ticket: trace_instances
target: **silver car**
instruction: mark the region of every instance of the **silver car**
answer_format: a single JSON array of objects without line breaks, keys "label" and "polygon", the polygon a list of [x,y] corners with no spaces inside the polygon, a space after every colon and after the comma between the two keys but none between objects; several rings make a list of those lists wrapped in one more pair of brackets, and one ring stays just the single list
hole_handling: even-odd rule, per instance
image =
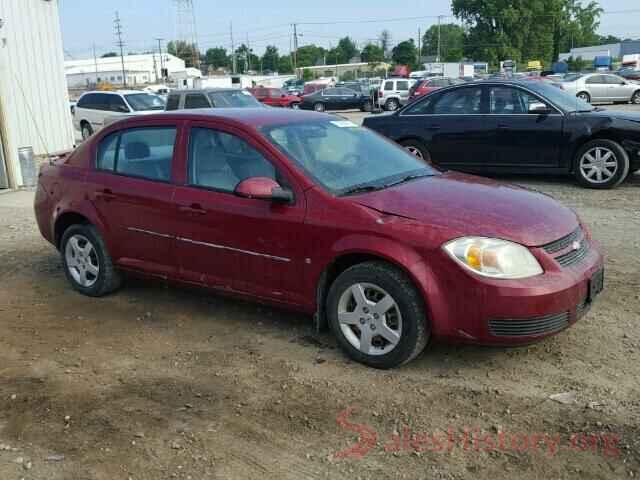
[{"label": "silver car", "polygon": [[559,83],[560,88],[571,94],[575,95],[585,101],[594,103],[601,102],[627,103],[640,104],[640,83],[627,80],[617,75],[606,73],[594,73],[590,74],[569,74],[562,79]]}]

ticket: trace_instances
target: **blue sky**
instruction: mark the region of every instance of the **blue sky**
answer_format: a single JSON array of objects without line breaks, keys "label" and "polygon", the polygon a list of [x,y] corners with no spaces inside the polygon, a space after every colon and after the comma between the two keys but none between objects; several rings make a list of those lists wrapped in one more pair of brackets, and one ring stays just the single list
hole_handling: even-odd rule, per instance
[{"label": "blue sky", "polygon": [[[360,46],[375,37],[385,28],[390,31],[394,42],[417,37],[418,27],[424,30],[438,21],[434,18],[417,18],[451,14],[450,0],[323,0],[319,1],[299,0],[246,0],[240,1],[194,0],[198,38],[201,49],[217,46],[230,47],[229,24],[233,22],[235,42],[239,44],[248,40],[256,53],[261,53],[268,44],[275,44],[282,53],[290,51],[291,22],[329,22],[325,25],[300,25],[300,44],[313,43],[327,47],[336,44],[339,38],[349,34]],[[172,0],[60,0],[64,44],[67,58],[85,58],[91,56],[91,48],[94,43],[99,54],[116,49],[113,28],[114,11],[118,10],[122,19],[126,51],[139,51],[157,48],[156,36],[168,39],[176,37],[175,10]],[[602,17],[600,33],[640,39],[640,13],[615,13],[623,10],[640,9],[639,0],[600,0],[600,4],[607,13]],[[375,20],[367,23],[330,23],[340,21]],[[406,20],[389,21],[389,19],[405,19],[414,17]],[[456,21],[451,17],[442,21]]]}]

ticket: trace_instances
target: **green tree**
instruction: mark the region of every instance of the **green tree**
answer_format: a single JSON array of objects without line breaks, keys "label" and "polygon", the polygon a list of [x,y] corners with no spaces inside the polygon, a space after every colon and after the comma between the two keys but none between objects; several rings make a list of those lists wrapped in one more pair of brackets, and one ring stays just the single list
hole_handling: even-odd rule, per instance
[{"label": "green tree", "polygon": [[414,40],[410,39],[402,42],[395,46],[392,50],[392,58],[395,63],[401,65],[406,65],[415,66],[416,62],[417,51]]},{"label": "green tree", "polygon": [[303,67],[314,66],[322,62],[326,53],[326,50],[313,44],[309,44],[298,48],[297,53],[297,67]]},{"label": "green tree", "polygon": [[116,57],[119,55],[115,52],[109,52],[102,55],[101,54],[101,58],[107,58]]},{"label": "green tree", "polygon": [[279,55],[277,47],[270,45],[266,47],[265,52],[262,57],[262,71],[270,71],[272,72],[279,71]]},{"label": "green tree", "polygon": [[460,61],[464,55],[465,33],[464,28],[456,24],[441,24],[439,33],[437,24],[432,26],[423,34],[423,40],[422,55],[437,56],[438,52],[438,41],[440,44],[440,60],[446,62],[451,62]]},{"label": "green tree", "polygon": [[250,70],[254,71],[260,69],[260,58],[254,54],[252,49],[250,49],[246,44],[242,44],[235,50],[236,56],[236,64],[238,73],[245,73]]},{"label": "green tree", "polygon": [[302,79],[306,82],[306,81],[310,81],[314,79],[314,76],[312,70],[305,68],[303,71]]},{"label": "green tree", "polygon": [[363,48],[361,55],[361,60],[370,64],[373,65],[384,61],[384,54],[383,50],[380,46],[370,43]]},{"label": "green tree", "polygon": [[353,57],[354,57],[358,54],[358,50],[354,42],[350,39],[351,38],[347,36],[339,40],[337,48],[339,52],[339,63],[349,63]]},{"label": "green tree", "polygon": [[230,61],[229,57],[225,48],[221,47],[216,47],[214,48],[210,48],[206,51],[204,60],[207,66],[214,69],[222,68],[226,68],[230,65]]},{"label": "green tree", "polygon": [[200,54],[194,43],[193,45],[181,40],[171,41],[167,44],[167,49],[168,53],[184,60],[186,67],[195,67],[199,62]]},{"label": "green tree", "polygon": [[279,58],[278,65],[278,71],[280,74],[284,74],[293,73],[293,69],[291,56],[289,55],[284,55]]},{"label": "green tree", "polygon": [[607,44],[619,43],[623,40],[622,39],[616,36],[611,35],[608,35],[604,36],[599,36],[598,43],[598,44],[602,45]]}]

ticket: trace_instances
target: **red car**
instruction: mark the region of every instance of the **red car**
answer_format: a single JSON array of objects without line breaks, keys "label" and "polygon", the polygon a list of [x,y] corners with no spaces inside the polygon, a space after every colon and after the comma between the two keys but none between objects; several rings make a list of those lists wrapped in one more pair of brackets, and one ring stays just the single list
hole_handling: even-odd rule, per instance
[{"label": "red car", "polygon": [[128,118],[107,126],[62,160],[42,166],[34,204],[40,233],[60,251],[65,273],[73,288],[86,295],[99,297],[118,289],[125,272],[197,286],[291,308],[314,316],[318,329],[329,324],[342,348],[355,360],[377,368],[392,368],[416,358],[431,338],[500,345],[525,344],[559,332],[579,320],[603,288],[603,260],[599,246],[574,212],[546,195],[459,173],[438,171],[372,131],[335,116],[313,112],[266,109],[221,109],[176,112]]},{"label": "red car", "polygon": [[275,107],[281,107],[297,109],[299,106],[302,100],[299,96],[287,94],[283,89],[258,87],[250,90],[254,97],[262,103]]},{"label": "red car", "polygon": [[412,86],[409,93],[409,101],[412,102],[422,96],[444,87],[465,83],[463,80],[451,78],[435,77],[430,78],[421,79]]}]

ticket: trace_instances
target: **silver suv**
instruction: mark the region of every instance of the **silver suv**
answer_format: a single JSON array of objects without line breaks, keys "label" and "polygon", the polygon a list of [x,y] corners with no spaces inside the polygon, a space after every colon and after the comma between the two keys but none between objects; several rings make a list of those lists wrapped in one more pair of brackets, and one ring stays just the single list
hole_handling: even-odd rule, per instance
[{"label": "silver suv", "polygon": [[382,81],[378,94],[378,105],[385,110],[390,111],[395,111],[400,107],[407,104],[409,100],[409,91],[415,80],[403,78],[393,78]]},{"label": "silver suv", "polygon": [[206,89],[176,90],[170,92],[167,100],[166,109],[168,111],[184,109],[212,108],[264,108],[264,105],[257,100],[249,91],[232,88],[208,88]]}]

